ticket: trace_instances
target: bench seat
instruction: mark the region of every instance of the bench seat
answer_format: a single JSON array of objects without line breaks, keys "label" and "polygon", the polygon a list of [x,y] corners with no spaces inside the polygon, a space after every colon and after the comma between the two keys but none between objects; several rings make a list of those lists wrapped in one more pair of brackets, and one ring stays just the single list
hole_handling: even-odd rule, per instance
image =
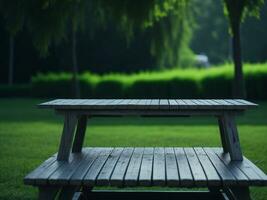
[{"label": "bench seat", "polygon": [[231,161],[229,154],[223,152],[222,148],[206,148],[198,147],[194,148],[164,147],[151,148],[149,147],[143,148],[139,147],[135,148],[131,147],[110,147],[104,148],[96,147],[94,148],[83,148],[81,153],[71,153],[69,161],[57,161],[57,154],[50,157],[37,168],[24,178],[24,183],[28,185],[40,186],[55,185],[64,186],[68,185],[75,186],[86,186],[90,187],[99,186],[119,186],[123,187],[134,186],[157,186],[180,187],[200,187],[263,186],[267,186],[267,177],[261,170],[245,157],[243,157],[243,161]]}]

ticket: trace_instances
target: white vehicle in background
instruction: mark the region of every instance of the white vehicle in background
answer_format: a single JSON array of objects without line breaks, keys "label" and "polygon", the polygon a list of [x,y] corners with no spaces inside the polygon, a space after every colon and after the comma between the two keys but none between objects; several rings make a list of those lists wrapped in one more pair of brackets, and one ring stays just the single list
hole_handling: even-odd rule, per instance
[{"label": "white vehicle in background", "polygon": [[210,67],[210,65],[209,60],[207,55],[203,54],[198,54],[196,55],[195,56],[195,63],[196,67],[201,68],[206,68]]}]

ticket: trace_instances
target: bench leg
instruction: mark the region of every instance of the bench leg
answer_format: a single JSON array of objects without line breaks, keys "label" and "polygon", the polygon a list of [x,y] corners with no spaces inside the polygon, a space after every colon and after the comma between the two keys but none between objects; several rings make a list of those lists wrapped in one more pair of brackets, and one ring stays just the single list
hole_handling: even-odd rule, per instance
[{"label": "bench leg", "polygon": [[229,151],[227,148],[226,138],[225,133],[223,121],[222,117],[218,117],[218,121],[220,136],[223,149],[224,153],[230,152]]},{"label": "bench leg", "polygon": [[82,187],[82,192],[81,199],[84,200],[89,200],[90,199],[90,195],[92,191],[93,188],[91,187]]},{"label": "bench leg", "polygon": [[65,114],[64,125],[63,132],[61,138],[60,145],[57,158],[58,161],[68,161],[71,149],[72,142],[77,119],[76,115],[73,114],[69,112]]},{"label": "bench leg", "polygon": [[84,140],[87,124],[87,116],[83,115],[78,118],[78,122],[76,130],[75,138],[73,144],[72,151],[73,153],[77,153],[81,152]]},{"label": "bench leg", "polygon": [[80,188],[79,186],[64,186],[61,191],[58,199],[61,200],[72,200],[75,193],[76,192],[78,192]]},{"label": "bench leg", "polygon": [[39,190],[38,199],[41,200],[53,200],[55,199],[60,188],[59,187],[43,186],[38,188]]},{"label": "bench leg", "polygon": [[224,189],[225,193],[226,193],[228,198],[230,199],[228,200],[252,200],[250,196],[250,194],[249,187],[232,187]]},{"label": "bench leg", "polygon": [[231,160],[236,161],[242,161],[243,159],[241,148],[240,144],[239,139],[237,128],[235,121],[234,116],[229,114],[223,114],[225,115],[221,116],[223,129],[223,133],[225,137],[222,138],[225,138],[225,143],[227,146],[227,151],[229,151],[231,159]]}]

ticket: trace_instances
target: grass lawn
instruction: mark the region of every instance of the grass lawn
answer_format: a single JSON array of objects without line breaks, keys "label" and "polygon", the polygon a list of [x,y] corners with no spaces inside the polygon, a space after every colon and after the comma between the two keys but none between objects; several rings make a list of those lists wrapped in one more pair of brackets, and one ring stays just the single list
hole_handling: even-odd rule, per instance
[{"label": "grass lawn", "polygon": [[[22,181],[24,176],[57,150],[61,133],[63,121],[61,117],[55,115],[53,111],[36,109],[35,104],[45,101],[34,99],[0,99],[0,199],[35,199],[37,194],[37,189],[29,186],[24,186]],[[216,119],[212,118],[119,118],[94,118],[89,121],[86,137],[86,146],[219,146],[220,143]],[[260,104],[259,108],[248,111],[245,116],[238,118],[241,143],[244,154],[267,173],[267,102],[257,102]],[[252,188],[252,195],[255,200],[267,200],[267,188],[261,188]]]}]

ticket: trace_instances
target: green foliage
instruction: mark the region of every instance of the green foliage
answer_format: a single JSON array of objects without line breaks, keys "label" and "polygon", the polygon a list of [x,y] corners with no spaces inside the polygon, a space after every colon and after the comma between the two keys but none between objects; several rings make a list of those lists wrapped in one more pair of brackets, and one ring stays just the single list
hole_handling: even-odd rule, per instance
[{"label": "green foliage", "polygon": [[[156,72],[142,72],[130,75],[124,74],[109,74],[101,76],[89,73],[87,73],[80,75],[79,79],[83,89],[82,94],[82,98],[232,98],[232,93],[233,71],[231,64],[224,64],[226,65],[214,67],[209,69],[191,69],[185,70],[177,69],[167,70]],[[71,75],[67,73],[57,74],[53,74],[40,74],[32,78],[33,92],[34,95],[40,97],[50,97],[54,98],[59,97],[70,97],[70,91]],[[267,86],[267,64],[246,64],[244,68],[244,73],[245,77],[247,94],[249,99],[267,99],[265,89]]]},{"label": "green foliage", "polygon": [[241,21],[244,21],[247,16],[254,16],[259,17],[260,12],[260,8],[264,5],[264,0],[224,0],[225,6],[225,13],[228,17],[230,23],[231,31],[233,31],[235,24],[240,24]]}]

